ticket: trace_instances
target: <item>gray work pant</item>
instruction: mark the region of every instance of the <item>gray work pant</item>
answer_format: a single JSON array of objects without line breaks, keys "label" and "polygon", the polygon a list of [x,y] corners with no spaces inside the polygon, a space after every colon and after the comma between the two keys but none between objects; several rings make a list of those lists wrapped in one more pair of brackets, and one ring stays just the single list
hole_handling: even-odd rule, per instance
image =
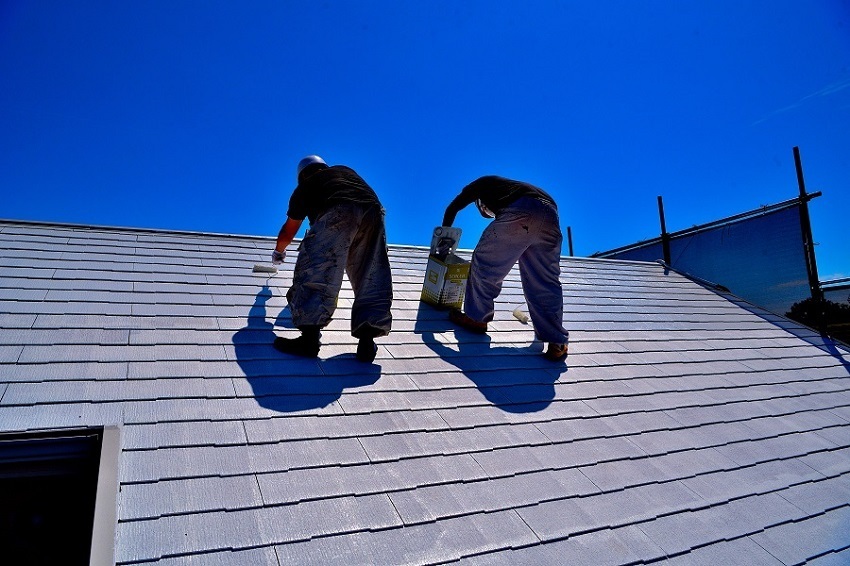
[{"label": "gray work pant", "polygon": [[560,280],[560,256],[563,237],[560,229],[557,208],[533,198],[523,197],[502,210],[484,231],[473,253],[464,304],[466,314],[477,321],[488,322],[494,318],[494,301],[501,291],[503,281],[518,260],[522,287],[536,334],[539,339],[546,342],[563,343],[567,341],[568,333],[563,327],[563,298]]},{"label": "gray work pant", "polygon": [[348,275],[355,297],[352,309],[351,326],[352,335],[358,338],[383,336],[389,333],[391,326],[392,280],[387,248],[383,209],[377,204],[344,203],[335,205],[316,219],[302,241],[295,267],[293,286],[288,296],[294,325],[300,328],[307,326],[324,327],[330,322],[335,311],[344,273]]}]

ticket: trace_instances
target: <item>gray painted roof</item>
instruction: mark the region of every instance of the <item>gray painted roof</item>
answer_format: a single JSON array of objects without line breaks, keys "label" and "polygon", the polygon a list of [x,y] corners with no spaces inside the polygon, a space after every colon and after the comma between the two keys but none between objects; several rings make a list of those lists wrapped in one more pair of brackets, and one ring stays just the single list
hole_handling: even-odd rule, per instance
[{"label": "gray painted roof", "polygon": [[379,341],[379,356],[371,367],[354,361],[355,340],[347,333],[353,293],[346,282],[318,360],[293,359],[270,348],[273,336],[291,333],[286,299],[295,253],[274,278],[251,272],[253,264],[267,262],[273,240],[266,238],[11,222],[0,223],[0,432],[122,424],[116,562],[172,564],[439,563],[460,560],[474,564],[630,564],[668,559],[671,564],[837,564],[850,562],[850,372],[848,349],[796,324],[650,263],[563,258],[562,275],[571,348],[567,366],[545,362],[531,330],[510,314],[523,300],[516,270],[508,278],[488,337],[453,328],[444,312],[419,304],[427,248],[391,246],[395,285],[394,332]]}]

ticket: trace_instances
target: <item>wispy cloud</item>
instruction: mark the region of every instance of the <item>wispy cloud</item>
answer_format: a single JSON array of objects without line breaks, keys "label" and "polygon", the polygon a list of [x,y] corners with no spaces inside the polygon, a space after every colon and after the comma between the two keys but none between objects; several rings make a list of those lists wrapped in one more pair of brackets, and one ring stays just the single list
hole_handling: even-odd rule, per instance
[{"label": "wispy cloud", "polygon": [[844,90],[850,87],[850,78],[847,78],[833,83],[821,89],[803,97],[796,102],[792,104],[779,109],[772,112],[763,118],[753,123],[752,125],[760,124],[777,115],[791,111],[800,107],[810,100],[829,96]]}]

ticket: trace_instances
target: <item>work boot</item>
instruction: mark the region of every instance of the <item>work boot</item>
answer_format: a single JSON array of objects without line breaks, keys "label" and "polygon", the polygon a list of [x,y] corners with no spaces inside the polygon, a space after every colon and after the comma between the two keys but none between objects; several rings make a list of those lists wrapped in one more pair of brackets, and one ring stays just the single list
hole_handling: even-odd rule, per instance
[{"label": "work boot", "polygon": [[476,321],[460,310],[458,309],[452,309],[449,313],[449,317],[452,322],[472,332],[480,334],[486,334],[487,330],[487,323]]},{"label": "work boot", "polygon": [[547,351],[544,353],[544,357],[548,360],[553,361],[558,361],[562,360],[566,358],[568,353],[568,344],[564,343],[549,343]]},{"label": "work boot", "polygon": [[370,363],[374,361],[377,351],[377,346],[375,343],[373,338],[369,337],[359,338],[359,340],[356,354],[356,358],[360,361],[366,363]]},{"label": "work boot", "polygon": [[320,332],[318,328],[308,327],[302,328],[302,335],[294,339],[286,338],[276,337],[273,344],[274,348],[284,353],[311,358],[317,357],[320,347]]}]

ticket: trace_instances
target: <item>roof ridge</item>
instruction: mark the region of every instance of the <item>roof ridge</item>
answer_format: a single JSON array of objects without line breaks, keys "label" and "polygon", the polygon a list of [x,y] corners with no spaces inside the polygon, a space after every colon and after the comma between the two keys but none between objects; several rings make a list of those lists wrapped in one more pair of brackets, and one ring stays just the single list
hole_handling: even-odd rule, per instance
[{"label": "roof ridge", "polygon": [[127,232],[139,232],[161,234],[170,234],[200,236],[209,236],[235,238],[241,239],[245,238],[274,240],[274,236],[268,236],[245,234],[238,234],[218,232],[185,230],[164,228],[139,227],[107,225],[50,221],[7,219],[0,218],[0,225],[4,224],[13,225],[70,228],[76,229],[114,231]]}]

